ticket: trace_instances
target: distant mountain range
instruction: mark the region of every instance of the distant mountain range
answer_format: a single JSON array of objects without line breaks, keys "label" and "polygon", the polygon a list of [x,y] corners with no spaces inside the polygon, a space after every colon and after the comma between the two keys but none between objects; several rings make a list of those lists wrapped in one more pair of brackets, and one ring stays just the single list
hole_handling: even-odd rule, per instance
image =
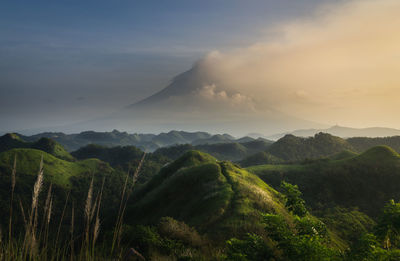
[{"label": "distant mountain range", "polygon": [[[274,135],[266,136],[267,139],[276,140],[280,139],[287,134],[291,134],[295,136],[304,137],[311,137],[320,132],[332,134],[332,135],[344,138],[357,137],[381,137],[400,136],[400,131],[399,129],[379,127],[361,128],[353,128],[336,125],[326,129],[301,129],[290,132],[280,133]],[[253,134],[253,136],[261,136],[260,134],[258,135]]]},{"label": "distant mountain range", "polygon": [[[151,152],[164,147],[183,144],[190,144],[195,146],[202,145],[207,145],[223,143],[244,143],[258,140],[250,137],[243,137],[238,139],[228,134],[218,134],[214,135],[206,132],[196,132],[176,131],[174,130],[166,133],[154,134],[131,134],[115,130],[111,132],[104,132],[86,131],[74,134],[67,134],[60,132],[45,132],[29,136],[26,136],[18,134],[12,134],[27,142],[35,142],[42,138],[48,138],[58,142],[68,151],[74,151],[89,144],[95,144],[108,147],[121,146],[135,146],[147,152]],[[269,140],[261,139],[263,141],[270,142]]]}]

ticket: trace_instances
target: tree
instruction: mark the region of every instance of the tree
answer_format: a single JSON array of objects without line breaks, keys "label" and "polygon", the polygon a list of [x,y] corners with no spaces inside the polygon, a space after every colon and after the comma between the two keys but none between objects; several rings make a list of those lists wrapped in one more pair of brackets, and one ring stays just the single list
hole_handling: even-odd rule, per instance
[{"label": "tree", "polygon": [[378,239],[382,242],[385,249],[389,249],[393,246],[398,248],[400,244],[400,203],[395,203],[394,200],[390,200],[388,204],[386,204],[383,210],[383,213],[379,219],[376,229],[376,235]]},{"label": "tree", "polygon": [[227,254],[226,259],[232,261],[256,261],[269,260],[272,256],[271,251],[265,243],[262,237],[254,234],[247,234],[246,238],[242,240],[235,238],[233,238],[227,241],[228,248],[227,249]]},{"label": "tree", "polygon": [[301,198],[302,194],[297,185],[293,185],[282,180],[281,187],[283,189],[283,193],[286,197],[286,205],[285,203],[286,208],[294,214],[300,217],[306,216],[307,212],[305,205],[305,201]]}]

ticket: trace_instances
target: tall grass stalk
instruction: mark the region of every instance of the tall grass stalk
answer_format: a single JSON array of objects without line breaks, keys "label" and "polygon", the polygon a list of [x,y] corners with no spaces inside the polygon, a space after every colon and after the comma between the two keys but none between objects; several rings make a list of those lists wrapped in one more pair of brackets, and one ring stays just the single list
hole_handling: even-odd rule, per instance
[{"label": "tall grass stalk", "polygon": [[74,259],[75,254],[74,251],[74,221],[75,217],[74,212],[75,211],[74,202],[72,202],[71,220],[70,231],[70,257],[71,261],[75,260]]},{"label": "tall grass stalk", "polygon": [[10,254],[14,250],[10,249],[12,248],[12,223],[13,209],[14,193],[16,182],[16,170],[17,156],[15,153],[13,167],[11,175],[11,191],[10,210],[9,222],[8,247],[7,252]]},{"label": "tall grass stalk", "polygon": [[119,248],[121,240],[121,236],[124,216],[127,204],[128,201],[138,178],[141,169],[145,159],[146,153],[144,152],[142,157],[132,177],[132,181],[131,186],[127,189],[129,175],[129,171],[128,170],[127,176],[124,183],[123,190],[121,196],[120,205],[116,222],[114,230],[111,250],[111,254],[113,254],[116,247]]},{"label": "tall grass stalk", "polygon": [[99,216],[101,203],[103,191],[104,186],[105,182],[105,177],[103,177],[102,185],[98,199],[96,215],[95,223],[93,233],[93,237],[92,244],[93,242],[92,249],[92,256],[94,256],[95,246],[99,234],[100,228],[100,218]]},{"label": "tall grass stalk", "polygon": [[[145,158],[144,153],[132,177],[128,172],[124,180],[118,213],[113,233],[113,240],[111,246],[104,241],[101,248],[97,248],[96,244],[99,238],[102,224],[101,211],[103,196],[105,189],[106,179],[103,177],[100,190],[96,193],[94,183],[94,174],[91,178],[83,211],[83,220],[77,211],[75,201],[71,200],[72,191],[68,191],[60,218],[55,226],[56,235],[51,236],[51,225],[54,218],[53,214],[56,200],[55,196],[56,192],[55,185],[50,184],[48,188],[43,207],[39,200],[44,187],[44,163],[43,154],[40,160],[39,168],[36,179],[33,186],[32,199],[30,206],[24,206],[23,200],[18,196],[17,197],[21,213],[19,213],[25,228],[21,233],[20,240],[13,239],[13,234],[16,234],[15,226],[17,222],[12,218],[17,216],[13,213],[14,193],[16,182],[16,177],[17,159],[15,155],[11,176],[11,185],[10,216],[8,222],[8,230],[4,239],[0,232],[0,260],[32,261],[45,260],[55,261],[62,260],[102,260],[104,252],[110,253],[108,248],[111,247],[111,256],[120,257],[123,251],[120,250],[121,234],[124,216],[128,201],[137,180]],[[65,230],[67,237],[63,238],[62,228],[66,213],[71,213],[71,219],[69,223],[69,230]],[[96,253],[96,249],[103,249],[103,252]],[[76,219],[79,215],[79,224],[75,223],[78,219]],[[82,220],[82,230],[80,220]],[[114,255],[115,251],[119,255]],[[68,211],[71,206],[71,212]]]},{"label": "tall grass stalk", "polygon": [[58,244],[60,233],[63,220],[67,206],[70,194],[70,189],[67,194],[65,203],[63,209],[61,217],[59,223],[56,236],[55,245],[57,248],[58,246]]},{"label": "tall grass stalk", "polygon": [[93,201],[92,203],[93,195],[93,187],[94,177],[93,175],[90,183],[86,200],[84,216],[85,220],[85,227],[84,240],[82,240],[81,253],[80,251],[81,256],[84,255],[88,258],[89,253],[88,249],[89,247],[90,233],[89,235],[91,221],[92,217],[92,207]]},{"label": "tall grass stalk", "polygon": [[38,211],[37,210],[39,195],[42,187],[43,181],[43,154],[41,158],[39,170],[37,179],[34,185],[34,188],[32,196],[32,200],[31,211],[29,215],[29,221],[26,229],[24,242],[23,247],[24,258],[28,254],[31,259],[35,253],[36,242],[37,215]]}]

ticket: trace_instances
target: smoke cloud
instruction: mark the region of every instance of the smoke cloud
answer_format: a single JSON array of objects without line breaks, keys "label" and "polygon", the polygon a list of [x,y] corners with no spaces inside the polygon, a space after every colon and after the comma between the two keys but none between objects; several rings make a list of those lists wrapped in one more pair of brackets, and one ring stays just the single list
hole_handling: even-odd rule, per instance
[{"label": "smoke cloud", "polygon": [[204,87],[197,93],[209,99],[215,99],[221,101],[234,100],[247,105],[260,112],[271,108],[296,117],[318,122],[332,124],[336,123],[361,127],[375,125],[399,127],[398,119],[400,91],[400,2],[396,0],[363,0],[343,3],[339,5],[324,6],[318,9],[312,18],[279,25],[268,29],[268,35],[275,35],[248,47],[228,52],[213,51],[193,67],[207,76]]}]

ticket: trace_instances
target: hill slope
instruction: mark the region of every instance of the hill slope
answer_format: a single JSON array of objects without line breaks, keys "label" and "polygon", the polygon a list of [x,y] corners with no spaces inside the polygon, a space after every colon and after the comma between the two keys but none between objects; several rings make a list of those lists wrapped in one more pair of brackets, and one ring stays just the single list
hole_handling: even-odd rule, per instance
[{"label": "hill slope", "polygon": [[91,159],[75,162],[65,161],[43,151],[35,149],[20,148],[18,149],[13,149],[0,153],[0,171],[4,174],[11,173],[11,168],[15,155],[17,159],[17,174],[36,176],[38,171],[41,158],[43,156],[45,179],[49,182],[62,186],[71,186],[70,178],[82,175],[89,175],[98,172],[113,172],[113,169],[107,164],[97,159]]},{"label": "hill slope", "polygon": [[58,158],[70,161],[74,161],[74,159],[64,148],[64,147],[57,142],[51,139],[43,137],[36,141],[32,142],[27,142],[22,139],[19,135],[13,133],[9,133],[4,135],[0,137],[0,152],[1,152],[16,148],[31,148],[41,150],[50,154]]},{"label": "hill slope", "polygon": [[256,176],[228,162],[219,162],[209,155],[196,151],[190,151],[174,162],[165,167],[134,196],[128,215],[132,222],[152,223],[157,222],[161,217],[169,216],[195,227],[203,233],[211,233],[210,236],[228,238],[233,235],[251,232],[264,231],[261,222],[261,212],[280,213],[290,219],[289,215],[283,205],[281,195],[271,188]]},{"label": "hill slope", "polygon": [[277,157],[287,161],[300,161],[306,159],[313,159],[317,158],[326,157],[344,150],[353,150],[352,146],[345,140],[341,138],[333,136],[329,134],[323,133],[319,133],[312,137],[306,138],[298,137],[291,135],[287,135],[271,145],[266,151]]},{"label": "hill slope", "polygon": [[400,155],[390,148],[386,146],[379,146],[370,149],[358,156],[346,157],[340,160],[317,160],[308,164],[298,165],[266,165],[250,167],[248,170],[256,174],[265,181],[274,187],[278,187],[281,181],[284,180],[294,184],[298,184],[307,202],[315,209],[322,209],[330,206],[357,207],[362,211],[372,216],[376,217],[386,202],[391,199],[400,200],[400,192],[397,185],[400,184]]}]

